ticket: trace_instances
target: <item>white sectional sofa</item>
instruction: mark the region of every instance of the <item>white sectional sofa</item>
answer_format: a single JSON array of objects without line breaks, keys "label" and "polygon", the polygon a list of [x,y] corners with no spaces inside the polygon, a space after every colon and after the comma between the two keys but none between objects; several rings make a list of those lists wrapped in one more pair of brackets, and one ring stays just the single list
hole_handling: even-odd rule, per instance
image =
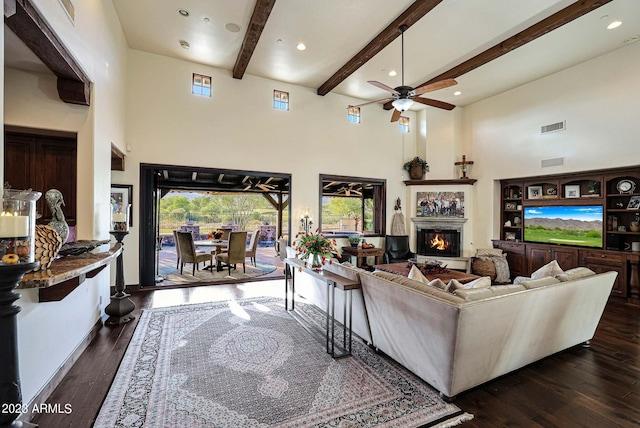
[{"label": "white sectional sofa", "polygon": [[[401,364],[438,390],[447,399],[464,391],[562,350],[588,342],[594,335],[614,283],[617,272],[596,274],[585,268],[578,268],[557,276],[525,281],[517,285],[494,286],[489,288],[457,290],[455,295],[432,286],[387,272],[367,272],[357,268],[337,265],[329,268],[340,275],[359,278],[363,288],[354,292],[354,307],[353,330],[376,348]],[[305,282],[296,280],[296,290],[324,310],[324,288],[310,283],[297,287]],[[340,297],[337,292],[337,307],[341,307]]]}]

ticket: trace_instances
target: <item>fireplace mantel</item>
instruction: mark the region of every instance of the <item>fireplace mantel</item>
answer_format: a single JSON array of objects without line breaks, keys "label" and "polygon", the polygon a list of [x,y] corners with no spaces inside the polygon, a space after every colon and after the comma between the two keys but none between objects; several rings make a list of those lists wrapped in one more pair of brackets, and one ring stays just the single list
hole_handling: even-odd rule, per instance
[{"label": "fireplace mantel", "polygon": [[458,217],[436,216],[432,216],[428,217],[427,216],[423,217],[411,217],[412,222],[416,225],[417,229],[430,228],[446,228],[453,229],[462,230],[462,225],[469,219]]},{"label": "fireplace mantel", "polygon": [[445,179],[423,180],[407,180],[403,181],[405,185],[409,186],[426,185],[449,185],[453,184],[454,185],[458,184],[467,185],[473,185],[478,179],[464,178],[460,179]]}]

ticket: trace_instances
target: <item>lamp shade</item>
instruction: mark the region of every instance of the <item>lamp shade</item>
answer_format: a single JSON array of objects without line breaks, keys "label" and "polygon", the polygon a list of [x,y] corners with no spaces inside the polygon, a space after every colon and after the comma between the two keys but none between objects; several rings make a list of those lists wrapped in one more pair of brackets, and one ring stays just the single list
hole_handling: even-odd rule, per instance
[{"label": "lamp shade", "polygon": [[397,99],[392,102],[393,107],[402,112],[406,111],[407,110],[412,106],[414,102],[412,99],[408,98],[403,98],[401,99]]}]

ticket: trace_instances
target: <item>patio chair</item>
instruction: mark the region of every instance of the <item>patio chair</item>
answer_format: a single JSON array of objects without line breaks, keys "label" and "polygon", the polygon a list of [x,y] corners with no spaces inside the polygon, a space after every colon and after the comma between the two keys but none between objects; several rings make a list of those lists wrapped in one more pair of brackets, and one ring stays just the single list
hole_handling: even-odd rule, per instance
[{"label": "patio chair", "polygon": [[236,269],[236,263],[242,263],[244,272],[246,273],[245,261],[246,257],[246,245],[247,232],[231,232],[229,236],[228,251],[216,255],[217,271],[221,271],[224,265],[228,268],[229,276],[231,273],[231,266]]},{"label": "patio chair", "polygon": [[176,250],[176,259],[177,263],[176,265],[176,269],[178,269],[180,265],[180,255],[179,242],[177,236],[177,230],[173,230],[174,241]]},{"label": "patio chair", "polygon": [[193,269],[192,273],[195,277],[196,268],[199,270],[198,264],[202,261],[204,263],[208,261],[212,265],[212,257],[210,253],[206,253],[202,251],[196,251],[193,236],[191,232],[185,232],[175,231],[176,238],[176,247],[179,253],[180,274],[184,273],[183,272],[184,263],[193,263]]},{"label": "patio chair", "polygon": [[249,244],[246,249],[246,257],[250,257],[251,261],[255,268],[256,264],[256,254],[260,231],[258,228],[257,230],[253,231],[250,240]]}]

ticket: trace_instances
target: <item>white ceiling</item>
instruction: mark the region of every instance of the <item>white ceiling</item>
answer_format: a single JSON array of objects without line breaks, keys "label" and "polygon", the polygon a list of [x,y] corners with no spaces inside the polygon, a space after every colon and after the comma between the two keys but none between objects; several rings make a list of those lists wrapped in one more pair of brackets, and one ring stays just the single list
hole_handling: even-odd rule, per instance
[{"label": "white ceiling", "polygon": [[[410,0],[277,0],[245,73],[316,89],[320,86],[414,2]],[[616,0],[503,56],[458,78],[458,86],[429,93],[428,97],[463,106],[537,79],[624,46],[626,40],[640,35],[640,0]],[[417,86],[571,4],[574,0],[445,0],[405,32],[405,85]],[[112,0],[130,48],[232,70],[254,8],[255,0]],[[365,82],[375,79],[392,87],[401,85],[401,42],[399,37],[339,85],[332,92],[368,101],[387,97],[388,93]],[[606,25],[617,18],[624,23],[616,29],[607,31]],[[239,25],[241,31],[234,33],[224,29],[229,22]],[[187,9],[191,15],[185,18],[178,14],[178,9]],[[180,39],[190,43],[190,50],[180,48]],[[11,58],[5,45],[5,63],[10,66]],[[295,48],[302,41],[308,48],[302,52]],[[389,70],[398,70],[398,76],[388,77]],[[5,37],[5,44],[12,42],[12,37]],[[452,95],[456,90],[463,91],[460,96]],[[426,107],[414,104],[417,109]]]}]

